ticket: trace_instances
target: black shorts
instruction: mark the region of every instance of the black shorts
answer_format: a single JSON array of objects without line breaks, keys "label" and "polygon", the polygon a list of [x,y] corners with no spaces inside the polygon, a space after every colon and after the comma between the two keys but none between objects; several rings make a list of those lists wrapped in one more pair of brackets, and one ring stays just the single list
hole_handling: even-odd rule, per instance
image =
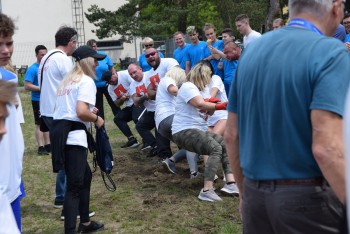
[{"label": "black shorts", "polygon": [[36,125],[40,125],[41,122],[40,117],[40,102],[38,101],[32,101],[32,107],[34,116],[34,120]]}]

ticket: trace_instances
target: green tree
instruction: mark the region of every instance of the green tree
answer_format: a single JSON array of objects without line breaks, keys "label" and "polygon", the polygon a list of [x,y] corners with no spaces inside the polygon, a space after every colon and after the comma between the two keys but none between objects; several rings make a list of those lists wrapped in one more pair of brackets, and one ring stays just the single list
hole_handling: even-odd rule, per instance
[{"label": "green tree", "polygon": [[[159,37],[168,37],[176,31],[185,31],[188,25],[194,25],[201,33],[203,25],[207,22],[214,23],[219,33],[224,28],[230,27],[235,31],[235,17],[240,14],[245,13],[250,17],[250,23],[253,29],[258,31],[262,31],[263,26],[270,22],[272,17],[276,15],[281,15],[281,11],[283,4],[279,3],[287,1],[269,0],[218,0],[214,1],[208,0],[128,0],[128,2],[115,11],[109,11],[96,5],[89,7],[85,15],[89,22],[95,25],[97,29],[94,31],[99,39],[107,37],[117,34],[122,35],[122,39],[128,40],[133,36],[150,36],[156,39]],[[272,16],[267,17],[270,11]],[[235,36],[239,36],[237,30]],[[270,9],[274,9],[273,13]]]}]

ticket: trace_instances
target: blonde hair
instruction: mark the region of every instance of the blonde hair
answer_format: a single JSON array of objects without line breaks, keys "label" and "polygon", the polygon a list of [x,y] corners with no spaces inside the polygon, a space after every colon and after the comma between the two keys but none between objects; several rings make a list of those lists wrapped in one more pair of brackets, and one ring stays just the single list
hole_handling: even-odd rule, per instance
[{"label": "blonde hair", "polygon": [[15,104],[17,101],[16,94],[17,92],[16,83],[8,81],[2,80],[0,80],[0,102],[8,104],[9,103]]},{"label": "blonde hair", "polygon": [[74,67],[64,78],[60,84],[58,88],[57,92],[64,89],[67,86],[72,83],[79,83],[82,78],[83,74],[84,74],[94,79],[95,79],[95,71],[94,69],[95,59],[91,57],[88,57],[81,60],[77,61]]},{"label": "blonde hair", "polygon": [[145,45],[146,43],[150,43],[154,44],[154,40],[153,39],[149,37],[145,37],[142,41],[142,44]]},{"label": "blonde hair", "polygon": [[199,63],[195,65],[187,75],[187,80],[195,84],[200,91],[204,90],[207,84],[208,85],[210,83],[212,74],[211,68],[207,65],[203,63]]},{"label": "blonde hair", "polygon": [[169,77],[173,79],[175,82],[177,87],[180,88],[183,83],[186,82],[186,74],[184,70],[179,66],[176,66],[172,68],[165,74],[165,77]]}]

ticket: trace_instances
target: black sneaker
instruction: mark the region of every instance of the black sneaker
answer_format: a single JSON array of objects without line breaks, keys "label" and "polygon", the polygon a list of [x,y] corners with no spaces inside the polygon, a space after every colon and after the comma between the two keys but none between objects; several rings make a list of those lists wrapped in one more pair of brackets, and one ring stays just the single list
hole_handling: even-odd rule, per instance
[{"label": "black sneaker", "polygon": [[131,136],[128,140],[128,142],[126,142],[123,146],[122,144],[121,148],[134,148],[140,145],[140,144],[136,139],[136,138],[132,136],[132,138]]},{"label": "black sneaker", "polygon": [[58,208],[63,208],[64,201],[56,201],[55,199],[54,204],[54,208],[60,209]]},{"label": "black sneaker", "polygon": [[156,146],[152,148],[148,154],[147,157],[154,157],[158,155],[158,150],[157,146]]},{"label": "black sneaker", "polygon": [[78,233],[89,233],[99,231],[104,229],[104,224],[101,224],[94,221],[91,221],[89,225],[87,226],[84,225],[80,223],[78,229]]},{"label": "black sneaker", "polygon": [[40,146],[38,149],[37,154],[40,155],[49,155],[49,154],[46,150],[44,146]]},{"label": "black sneaker", "polygon": [[145,143],[144,142],[141,148],[141,152],[142,151],[152,148],[149,144]]},{"label": "black sneaker", "polygon": [[46,151],[49,153],[51,153],[51,144],[48,144],[44,146]]},{"label": "black sneaker", "polygon": [[[61,221],[64,221],[65,220],[64,211],[65,210],[62,210],[60,218]],[[89,217],[93,217],[95,214],[95,212],[93,211],[89,211]],[[80,219],[80,215],[77,215],[77,219]]]}]

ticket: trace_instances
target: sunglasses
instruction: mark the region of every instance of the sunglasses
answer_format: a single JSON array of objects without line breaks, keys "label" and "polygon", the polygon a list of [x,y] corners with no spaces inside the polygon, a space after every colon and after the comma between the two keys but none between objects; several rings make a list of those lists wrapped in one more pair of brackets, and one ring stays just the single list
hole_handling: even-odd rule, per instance
[{"label": "sunglasses", "polygon": [[153,45],[154,44],[150,44],[146,45],[143,46],[147,47],[152,47]]},{"label": "sunglasses", "polygon": [[152,52],[150,53],[145,55],[146,58],[148,58],[152,56],[152,57],[156,55],[155,54],[158,52]]}]

